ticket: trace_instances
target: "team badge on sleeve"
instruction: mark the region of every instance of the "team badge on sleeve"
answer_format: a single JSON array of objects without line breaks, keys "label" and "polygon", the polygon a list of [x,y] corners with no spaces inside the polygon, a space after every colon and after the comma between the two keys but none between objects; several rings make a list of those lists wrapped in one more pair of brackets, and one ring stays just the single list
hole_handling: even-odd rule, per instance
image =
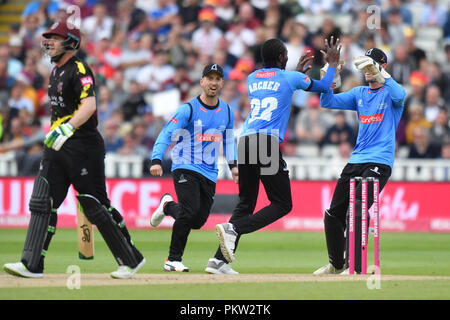
[{"label": "team badge on sleeve", "polygon": [[90,76],[85,76],[87,77],[80,78],[81,83],[83,87],[86,85],[93,85],[93,78]]}]

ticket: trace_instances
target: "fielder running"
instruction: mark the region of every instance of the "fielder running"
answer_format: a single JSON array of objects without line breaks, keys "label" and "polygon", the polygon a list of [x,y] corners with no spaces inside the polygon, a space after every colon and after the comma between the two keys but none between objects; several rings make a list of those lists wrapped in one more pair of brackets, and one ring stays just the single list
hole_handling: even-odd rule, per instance
[{"label": "fielder running", "polygon": [[[329,264],[316,270],[313,274],[334,274],[346,272],[345,257],[344,258],[345,243],[346,218],[349,205],[349,179],[357,176],[378,178],[380,186],[380,193],[390,177],[393,165],[395,152],[395,133],[403,111],[406,92],[386,71],[387,58],[384,52],[377,48],[371,48],[364,55],[354,59],[355,67],[365,73],[365,78],[369,85],[356,87],[345,93],[334,94],[331,89],[321,95],[321,105],[325,108],[334,109],[353,110],[357,112],[359,120],[359,129],[356,145],[348,164],[344,167],[335,189],[330,207],[324,213],[324,224],[329,260]],[[361,184],[356,186],[355,212],[355,272],[361,272]],[[373,204],[373,185],[368,183],[368,209]]]},{"label": "fielder running", "polygon": [[[217,161],[220,150],[220,142],[222,142],[224,153],[235,181],[237,184],[236,147],[233,128],[234,124],[234,117],[233,112],[229,106],[219,98],[219,94],[224,84],[222,68],[217,64],[209,64],[204,68],[200,82],[202,94],[179,107],[172,119],[168,122],[159,135],[153,149],[150,172],[154,176],[163,176],[161,162],[168,146],[175,140],[177,144],[173,147],[172,158],[172,175],[178,202],[174,202],[170,194],[163,195],[159,206],[152,215],[150,223],[153,227],[157,227],[166,215],[174,218],[169,254],[163,266],[165,271],[188,272],[189,268],[182,263],[182,258],[191,229],[200,229],[207,220],[213,203],[218,172]],[[207,269],[212,273],[236,273],[226,264],[217,264],[210,260]]]},{"label": "fielder running", "polygon": [[[216,225],[216,232],[220,242],[215,258],[221,261],[230,263],[235,259],[234,254],[241,235],[256,231],[276,221],[291,211],[292,201],[289,174],[281,154],[280,145],[284,139],[291,108],[291,101],[294,91],[299,89],[315,92],[326,92],[332,85],[340,54],[340,45],[338,40],[334,43],[331,37],[331,48],[325,40],[327,51],[326,60],[330,65],[322,80],[313,80],[304,73],[310,68],[309,63],[314,57],[308,56],[308,52],[299,59],[296,71],[285,71],[287,60],[287,50],[283,42],[278,39],[267,40],[262,46],[261,52],[264,68],[255,71],[248,76],[248,90],[251,107],[249,115],[244,124],[243,132],[238,146],[239,192],[239,202],[228,223]],[[264,186],[270,204],[255,213],[260,181]]]},{"label": "fielder running", "polygon": [[51,240],[56,230],[57,218],[57,210],[66,197],[69,187],[72,183],[78,193],[77,197],[88,220],[97,227],[119,265],[118,270],[111,273],[112,278],[130,278],[145,264],[145,259],[133,244],[121,214],[111,206],[106,192],[104,168],[105,147],[103,139],[97,129],[97,116],[94,75],[87,64],[74,56],[81,40],[80,30],[72,25],[61,21],[53,24],[49,30],[43,34],[44,39],[42,46],[45,52],[56,65],[51,73],[48,92],[51,106],[51,131],[46,135],[44,152],[38,175],[35,180],[29,206],[31,215],[21,261],[16,263],[8,263],[4,265],[5,271],[13,275],[31,278],[39,278],[43,276],[44,260]]}]

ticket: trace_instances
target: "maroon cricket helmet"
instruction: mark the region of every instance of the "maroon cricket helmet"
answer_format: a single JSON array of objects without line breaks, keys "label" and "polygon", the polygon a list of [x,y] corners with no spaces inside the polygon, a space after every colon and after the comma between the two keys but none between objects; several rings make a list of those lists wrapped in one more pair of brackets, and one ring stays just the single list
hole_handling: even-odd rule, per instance
[{"label": "maroon cricket helmet", "polygon": [[73,49],[78,49],[79,45],[81,41],[81,34],[79,28],[72,24],[65,21],[58,21],[53,24],[47,31],[42,34],[42,36],[48,39],[52,35],[58,35],[64,38],[65,46],[70,46],[70,43],[75,42],[75,45],[70,47]]}]

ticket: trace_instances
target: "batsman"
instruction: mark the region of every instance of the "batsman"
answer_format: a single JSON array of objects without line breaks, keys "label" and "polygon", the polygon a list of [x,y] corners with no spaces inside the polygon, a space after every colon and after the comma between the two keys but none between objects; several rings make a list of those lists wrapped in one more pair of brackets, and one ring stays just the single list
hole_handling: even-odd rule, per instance
[{"label": "batsman", "polygon": [[78,193],[77,197],[87,219],[97,227],[119,265],[118,270],[111,273],[112,278],[131,278],[145,263],[145,259],[133,244],[121,214],[110,205],[106,190],[104,168],[105,147],[103,139],[97,129],[97,113],[94,76],[89,66],[75,56],[81,40],[80,30],[75,26],[63,21],[55,22],[43,35],[42,49],[55,65],[50,76],[48,92],[50,102],[51,128],[45,139],[45,148],[38,175],[35,179],[29,206],[31,214],[25,243],[20,262],[4,264],[4,270],[12,275],[30,278],[43,278],[44,261],[51,239],[55,233],[57,222],[57,210],[66,197],[71,183]]},{"label": "batsman", "polygon": [[[332,109],[352,110],[357,112],[359,123],[358,135],[356,145],[348,163],[344,168],[337,182],[329,209],[325,210],[324,217],[324,225],[329,263],[315,271],[314,274],[331,274],[346,273],[346,262],[349,258],[344,256],[346,241],[344,232],[348,231],[346,218],[349,205],[349,180],[357,176],[378,178],[379,182],[380,192],[386,184],[391,174],[395,156],[396,130],[403,111],[406,93],[403,87],[395,81],[385,69],[387,65],[387,56],[383,51],[377,48],[371,48],[364,55],[354,58],[354,64],[356,68],[364,73],[368,86],[358,86],[347,92],[334,94],[332,88],[321,94],[321,107]],[[355,216],[355,271],[361,272],[361,185],[356,185]],[[368,209],[373,204],[373,186],[369,183],[368,196]],[[335,78],[334,83],[339,84],[339,78]]]}]

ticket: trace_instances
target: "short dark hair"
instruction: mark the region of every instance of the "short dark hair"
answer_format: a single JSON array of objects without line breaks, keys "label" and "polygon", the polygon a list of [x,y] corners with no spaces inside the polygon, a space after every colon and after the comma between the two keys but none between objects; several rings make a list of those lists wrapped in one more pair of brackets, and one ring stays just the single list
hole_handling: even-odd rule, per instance
[{"label": "short dark hair", "polygon": [[264,67],[277,67],[279,60],[280,55],[282,55],[286,50],[286,48],[284,44],[281,40],[274,38],[268,40],[264,42],[261,48],[261,54],[263,62]]}]

